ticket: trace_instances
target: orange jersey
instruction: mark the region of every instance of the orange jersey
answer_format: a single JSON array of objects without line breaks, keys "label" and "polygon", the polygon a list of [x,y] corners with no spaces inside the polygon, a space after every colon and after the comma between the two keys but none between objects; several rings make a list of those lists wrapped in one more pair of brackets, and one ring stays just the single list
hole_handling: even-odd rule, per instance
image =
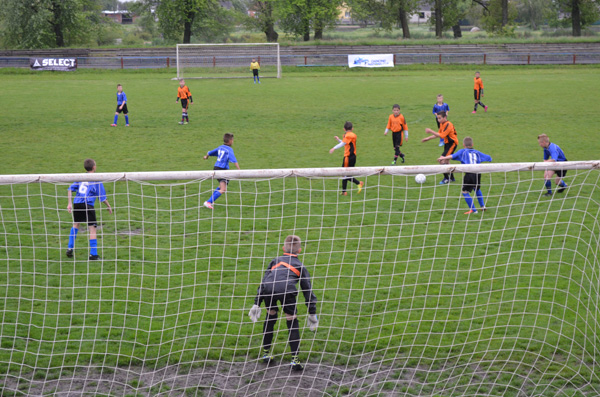
[{"label": "orange jersey", "polygon": [[484,88],[483,83],[481,79],[476,77],[474,79],[474,90],[479,90]]},{"label": "orange jersey", "polygon": [[351,131],[347,131],[344,136],[342,140],[345,144],[344,149],[345,147],[344,156],[348,157],[352,155],[356,155],[356,146],[357,138],[356,134]]},{"label": "orange jersey", "polygon": [[458,140],[457,133],[452,123],[448,121],[446,121],[440,125],[440,128],[438,132],[441,138],[443,138],[445,143],[451,143],[452,140],[457,146],[458,144]]},{"label": "orange jersey", "polygon": [[193,95],[191,93],[187,86],[184,85],[184,87],[178,87],[178,93],[177,97],[181,99],[187,99]]},{"label": "orange jersey", "polygon": [[386,129],[388,129],[392,131],[393,132],[400,132],[404,130],[408,130],[403,114],[399,114],[396,118],[392,113],[389,117],[388,122]]}]

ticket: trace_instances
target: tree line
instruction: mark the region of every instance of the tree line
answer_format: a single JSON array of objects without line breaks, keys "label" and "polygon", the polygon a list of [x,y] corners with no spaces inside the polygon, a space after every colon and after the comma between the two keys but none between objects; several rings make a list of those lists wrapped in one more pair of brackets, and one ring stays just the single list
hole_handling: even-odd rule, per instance
[{"label": "tree line", "polygon": [[[267,42],[276,42],[281,32],[298,37],[305,41],[322,39],[324,31],[336,25],[341,10],[348,10],[354,22],[363,25],[373,25],[385,31],[400,27],[404,38],[411,38],[409,20],[411,15],[424,9],[422,0],[173,0],[140,0],[123,4],[115,0],[0,0],[0,44],[5,48],[50,48],[70,46],[111,44],[114,39],[114,24],[101,16],[101,11],[126,7],[141,18],[139,24],[148,37],[160,36],[165,42],[221,42],[236,27],[241,26],[264,33]],[[461,37],[461,20],[477,21],[486,32],[498,35],[512,35],[517,22],[535,29],[546,23],[556,26],[570,24],[573,36],[581,36],[584,28],[599,19],[600,0],[430,0],[426,7],[430,7],[432,12],[430,22],[438,39],[451,29],[455,38]]]}]

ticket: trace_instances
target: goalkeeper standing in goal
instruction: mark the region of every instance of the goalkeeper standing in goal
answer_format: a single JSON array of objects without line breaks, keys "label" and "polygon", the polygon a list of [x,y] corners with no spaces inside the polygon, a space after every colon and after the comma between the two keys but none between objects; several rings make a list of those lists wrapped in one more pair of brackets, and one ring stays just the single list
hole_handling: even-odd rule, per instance
[{"label": "goalkeeper standing in goal", "polygon": [[260,66],[259,62],[255,61],[257,60],[253,58],[251,64],[250,63],[250,68],[253,74],[254,85],[255,84],[258,82],[259,85],[260,83],[259,74]]},{"label": "goalkeeper standing in goal", "polygon": [[389,116],[387,125],[383,135],[387,135],[389,131],[392,131],[393,144],[395,152],[394,159],[391,165],[396,165],[397,158],[400,157],[403,164],[405,161],[405,155],[401,152],[400,148],[403,144],[404,140],[408,140],[408,130],[406,122],[404,116],[400,112],[400,105],[394,103],[393,108],[393,113]]},{"label": "goalkeeper standing in goal", "polygon": [[[233,162],[239,171],[240,167],[231,147],[233,145],[234,135],[226,132],[223,137],[224,144],[208,152],[203,158],[206,160],[211,156],[216,156],[217,160],[213,168],[215,170],[229,170],[229,162]],[[219,187],[215,190],[210,198],[204,204],[205,208],[214,209],[213,204],[220,196],[226,192],[228,183],[228,179],[218,179]]]},{"label": "goalkeeper standing in goal", "polygon": [[[90,249],[89,260],[98,260],[96,230],[97,225],[96,216],[94,205],[96,198],[107,206],[109,213],[112,214],[112,209],[106,197],[106,193],[102,182],[75,182],[69,187],[68,194],[68,203],[67,208],[68,212],[72,212],[74,222],[69,237],[68,248],[66,252],[67,257],[73,257],[73,252],[78,231],[81,223],[87,223],[89,231],[89,243]],[[88,173],[94,173],[96,170],[96,162],[92,159],[86,159],[84,162],[84,167]],[[72,192],[76,192],[72,205]]]},{"label": "goalkeeper standing in goal", "polygon": [[[538,135],[538,144],[543,148],[544,154],[544,162],[562,162],[567,160],[561,148],[557,145],[549,141],[549,137],[545,134]],[[558,170],[546,170],[544,174],[545,184],[547,191],[548,192],[543,195],[547,197],[552,197],[551,180],[552,176],[556,174],[557,193],[562,193],[567,188],[567,184],[562,179],[566,174],[568,170]]]},{"label": "goalkeeper standing in goal", "polygon": [[[455,160],[459,161],[463,164],[479,164],[482,162],[491,162],[492,158],[488,155],[473,149],[473,141],[471,137],[465,137],[463,141],[464,148],[452,154],[445,156],[438,157],[438,162],[442,163],[448,160]],[[469,209],[468,211],[464,213],[466,215],[476,213],[478,212],[470,195],[471,190],[475,190],[478,201],[482,211],[486,211],[483,195],[480,188],[481,186],[481,174],[477,173],[465,173],[463,180],[462,193]]]},{"label": "goalkeeper standing in goal", "polygon": [[[185,80],[183,79],[179,80],[180,85],[178,89],[178,94],[176,100],[177,103],[181,98],[182,114],[182,118],[179,124],[181,125],[189,123],[188,110],[189,105],[193,103],[192,95],[189,89],[185,84]],[[188,97],[189,99],[189,104],[188,103]]]},{"label": "goalkeeper standing in goal", "polygon": [[300,335],[296,308],[297,286],[299,282],[308,310],[308,324],[311,331],[315,331],[318,325],[318,319],[316,313],[317,298],[312,291],[309,272],[297,257],[301,250],[301,239],[294,235],[288,235],[285,239],[283,247],[283,255],[275,258],[271,261],[266,271],[261,284],[258,289],[254,304],[250,310],[249,316],[253,322],[258,321],[261,313],[260,305],[264,301],[267,313],[263,328],[263,362],[269,364],[273,359],[271,348],[275,324],[277,320],[278,308],[278,301],[281,305],[286,317],[287,327],[289,331],[288,338],[292,356],[290,365],[293,370],[300,371],[304,369],[298,358]]},{"label": "goalkeeper standing in goal", "polygon": [[[357,137],[353,130],[353,126],[351,122],[347,121],[344,125],[345,132],[342,140],[340,140],[338,136],[333,137],[340,143],[329,150],[330,155],[337,149],[344,147],[344,152],[343,167],[354,167],[356,163],[356,147]],[[351,181],[358,186],[358,193],[361,193],[364,183],[353,177],[344,177],[342,181],[342,195],[347,196],[347,185],[348,181]]]}]

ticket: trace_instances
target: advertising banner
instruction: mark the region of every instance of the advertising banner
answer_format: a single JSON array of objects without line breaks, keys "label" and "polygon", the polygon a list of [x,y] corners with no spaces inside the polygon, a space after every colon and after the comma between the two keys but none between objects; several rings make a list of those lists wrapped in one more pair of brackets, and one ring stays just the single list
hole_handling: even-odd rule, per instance
[{"label": "advertising banner", "polygon": [[42,70],[65,71],[73,71],[77,69],[77,58],[30,58],[30,68],[33,70]]},{"label": "advertising banner", "polygon": [[367,55],[363,54],[361,55],[348,55],[348,65],[350,68],[357,67],[366,67],[370,68],[383,67],[394,67],[394,59],[393,54],[375,54]]}]

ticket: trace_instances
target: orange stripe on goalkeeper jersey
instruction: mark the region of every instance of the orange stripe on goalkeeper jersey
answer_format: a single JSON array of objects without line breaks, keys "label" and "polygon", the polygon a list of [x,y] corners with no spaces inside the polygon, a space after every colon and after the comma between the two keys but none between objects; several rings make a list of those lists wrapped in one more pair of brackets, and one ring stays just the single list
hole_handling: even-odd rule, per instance
[{"label": "orange stripe on goalkeeper jersey", "polygon": [[278,264],[271,268],[271,272],[272,271],[278,267],[281,266],[285,266],[299,277],[300,277],[300,271],[291,265],[285,262],[279,262]]}]

